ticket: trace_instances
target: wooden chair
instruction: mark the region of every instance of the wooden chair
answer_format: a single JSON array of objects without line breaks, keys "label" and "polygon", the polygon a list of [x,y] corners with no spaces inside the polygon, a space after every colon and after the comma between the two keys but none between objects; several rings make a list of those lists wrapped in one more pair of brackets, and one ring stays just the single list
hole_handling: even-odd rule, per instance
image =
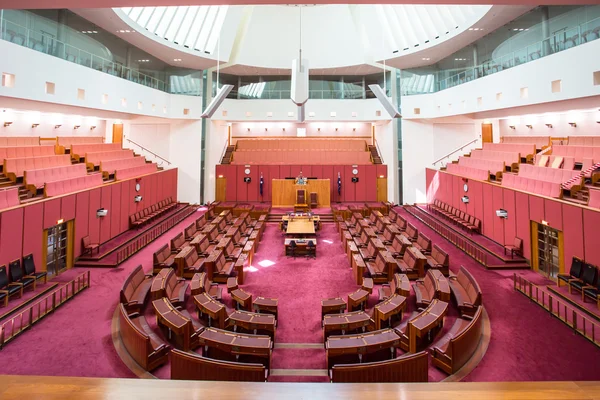
[{"label": "wooden chair", "polygon": [[311,192],[310,195],[310,205],[311,209],[316,208],[318,207],[317,194],[316,192]]},{"label": "wooden chair", "polygon": [[515,254],[520,255],[522,256],[523,242],[521,238],[517,237],[515,237],[513,245],[505,245],[504,248],[504,253],[505,255],[508,250],[510,252],[511,256],[511,258],[513,258]]},{"label": "wooden chair", "polygon": [[84,254],[88,252],[92,255],[94,250],[95,250],[99,253],[99,244],[95,243],[91,243],[90,237],[86,236],[82,238],[82,245],[84,249]]}]

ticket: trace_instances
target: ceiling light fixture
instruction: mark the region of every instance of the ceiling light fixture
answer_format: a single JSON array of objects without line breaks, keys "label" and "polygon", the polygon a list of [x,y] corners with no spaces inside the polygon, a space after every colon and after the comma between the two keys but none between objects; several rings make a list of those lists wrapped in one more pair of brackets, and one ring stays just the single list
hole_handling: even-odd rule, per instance
[{"label": "ceiling light fixture", "polygon": [[180,62],[183,60],[181,59],[177,59],[179,58],[172,60],[175,62]]},{"label": "ceiling light fixture", "polygon": [[423,61],[428,61],[432,59],[428,57],[427,57],[422,58]]}]

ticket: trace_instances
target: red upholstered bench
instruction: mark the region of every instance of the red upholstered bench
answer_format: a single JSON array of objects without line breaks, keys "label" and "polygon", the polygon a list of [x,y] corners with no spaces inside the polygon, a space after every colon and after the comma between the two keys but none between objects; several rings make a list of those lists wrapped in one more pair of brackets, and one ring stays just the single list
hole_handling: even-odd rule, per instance
[{"label": "red upholstered bench", "polygon": [[19,196],[18,192],[19,192],[18,188],[14,188],[4,189],[0,189],[0,210],[16,206],[20,204]]},{"label": "red upholstered bench", "polygon": [[145,275],[141,265],[138,265],[128,276],[123,284],[120,294],[120,300],[127,310],[130,311],[140,312],[145,304],[152,281],[152,275]]},{"label": "red upholstered bench", "polygon": [[452,294],[462,315],[473,315],[480,304],[481,306],[482,298],[482,293],[478,284],[471,274],[462,266],[458,274],[458,275],[450,277],[448,281],[452,292]]},{"label": "red upholstered bench", "polygon": [[83,190],[101,186],[103,182],[101,174],[89,174],[91,175],[82,176],[59,181],[46,182],[44,186],[44,197],[51,197]]}]

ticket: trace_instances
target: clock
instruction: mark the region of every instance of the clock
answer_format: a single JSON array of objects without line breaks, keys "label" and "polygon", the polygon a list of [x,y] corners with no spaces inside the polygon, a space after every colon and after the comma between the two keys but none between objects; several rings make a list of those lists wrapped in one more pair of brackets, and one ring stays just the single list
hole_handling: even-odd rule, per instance
[{"label": "clock", "polygon": [[244,171],[245,174],[248,175],[249,175],[251,171],[250,170],[249,168],[246,168]]},{"label": "clock", "polygon": [[352,174],[357,175],[358,173],[358,169],[353,169],[352,172]]},{"label": "clock", "polygon": [[140,183],[136,183],[135,187],[135,191],[138,192],[140,191],[141,187]]},{"label": "clock", "polygon": [[467,183],[466,182],[463,186],[463,189],[465,193],[469,191],[468,190],[469,188]]}]

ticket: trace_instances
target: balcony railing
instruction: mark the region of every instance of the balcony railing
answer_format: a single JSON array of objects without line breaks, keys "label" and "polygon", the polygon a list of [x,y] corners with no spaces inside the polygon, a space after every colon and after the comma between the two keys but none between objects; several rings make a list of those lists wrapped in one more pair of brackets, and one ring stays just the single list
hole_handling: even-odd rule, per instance
[{"label": "balcony railing", "polygon": [[579,45],[593,41],[600,37],[600,17],[588,22],[553,35],[541,41],[536,42],[518,50],[509,53],[499,58],[490,60],[482,64],[453,75],[437,82],[437,90],[440,91],[452,87],[520,65],[575,47]]},{"label": "balcony railing", "polygon": [[0,38],[7,41],[53,56],[124,79],[156,89],[163,91],[167,91],[167,87],[164,81],[158,79],[99,56],[61,41],[52,36],[27,28],[5,19],[0,19]]}]

